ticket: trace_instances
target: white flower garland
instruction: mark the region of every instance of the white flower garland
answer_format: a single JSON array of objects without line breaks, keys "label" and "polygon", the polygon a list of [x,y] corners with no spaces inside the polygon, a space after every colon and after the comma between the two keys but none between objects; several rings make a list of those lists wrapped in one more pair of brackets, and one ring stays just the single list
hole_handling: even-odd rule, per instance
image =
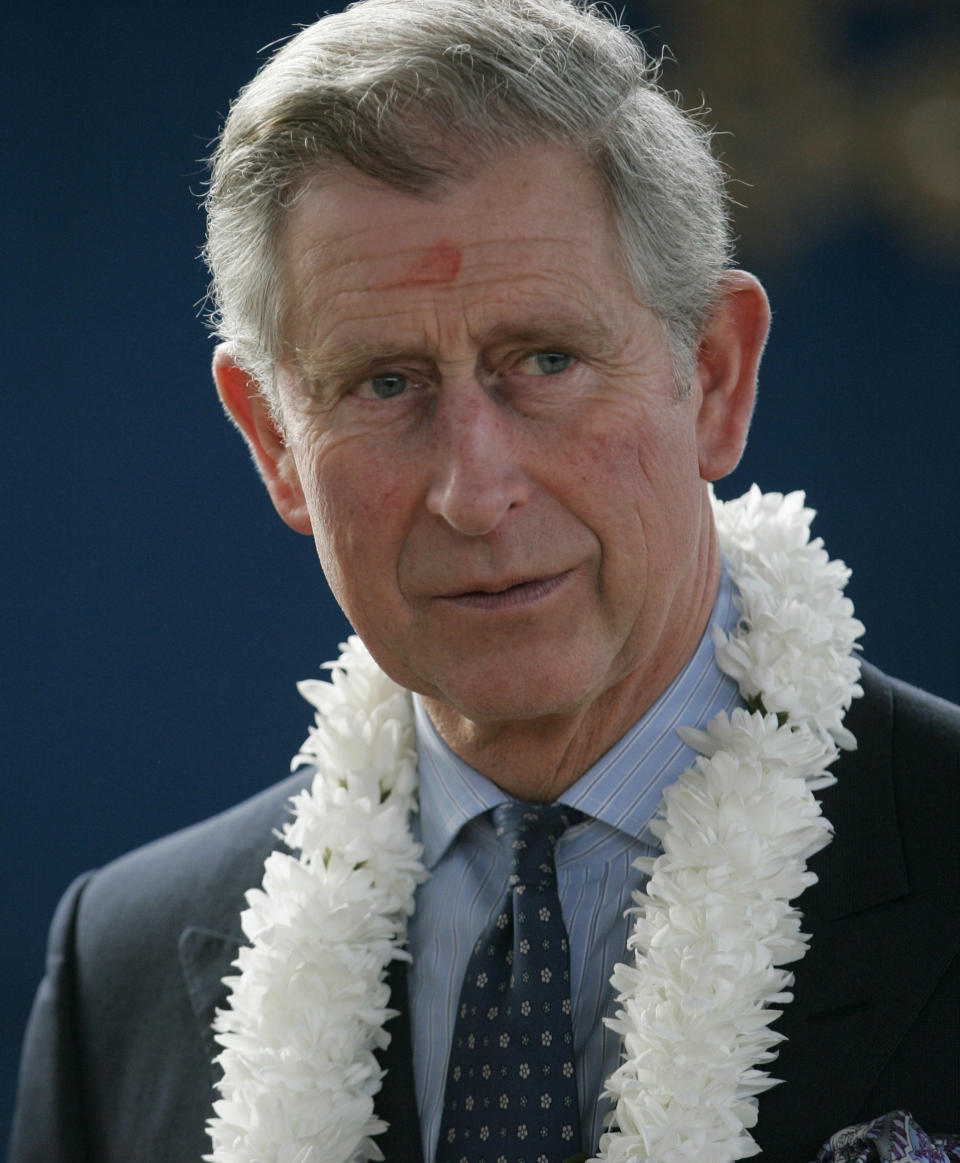
[{"label": "white flower garland", "polygon": [[788,903],[815,881],[805,862],[831,840],[831,829],[812,793],[835,782],[826,771],[840,747],[856,746],[841,721],[853,698],[862,694],[854,642],[864,630],[842,592],[850,573],[840,561],[830,562],[820,540],[808,541],[813,511],[803,508],[803,493],[762,495],[756,486],[736,502],[714,504],[718,530],[737,590],[738,630],[731,638],[713,627],[718,665],[737,680],[749,709],[716,716],[704,731],[681,729],[682,736],[701,756],[665,793],[655,826],[664,854],[643,864],[650,877],[645,893],[637,894],[637,918],[628,946],[636,952],[633,966],[617,965],[612,980],[621,1008],[610,1024],[623,1036],[624,1061],[607,1083],[607,1094],[615,1100],[614,1130],[602,1137],[598,1158],[615,1163],[645,1159],[662,1163],[730,1163],[759,1151],[748,1131],[757,1121],[757,1095],[774,1084],[757,1066],[772,1061],[780,1035],[768,1029],[780,1006],[791,999],[792,975],[780,967],[803,957],[808,939],[800,931],[800,912]]},{"label": "white flower garland", "polygon": [[[772,1061],[780,1036],[769,1029],[793,982],[784,966],[804,956],[799,912],[788,903],[815,880],[804,864],[831,836],[813,793],[834,781],[825,768],[854,741],[841,720],[859,689],[855,641],[863,631],[842,591],[850,572],[808,537],[812,514],[800,493],[762,495],[755,486],[737,502],[714,502],[720,540],[738,591],[740,623],[730,638],[714,627],[718,665],[737,680],[749,709],[718,715],[704,730],[682,730],[699,759],[666,791],[655,827],[664,853],[644,865],[650,876],[629,943],[635,964],[616,966],[612,979],[620,1008],[610,1024],[623,1036],[624,1061],[606,1085],[616,1104],[612,1129],[602,1137],[598,1159],[612,1163],[730,1163],[758,1152],[748,1129],[756,1124],[757,1095],[774,1083],[757,1067]],[[383,1076],[373,1052],[389,1043],[386,968],[402,949],[416,886],[426,875],[407,821],[416,807],[416,758],[412,706],[408,694],[380,672],[357,638],[348,640],[329,682],[302,682],[299,689],[317,709],[316,723],[296,760],[317,765],[312,787],[294,799],[294,817],[282,837],[298,857],[275,851],[266,861],[262,888],[250,891],[240,923],[251,944],[240,951],[227,1008],[215,1020],[223,1076],[209,1129],[214,1146],[208,1163],[351,1163],[384,1158],[372,1137],[387,1129],[373,1109]]]}]

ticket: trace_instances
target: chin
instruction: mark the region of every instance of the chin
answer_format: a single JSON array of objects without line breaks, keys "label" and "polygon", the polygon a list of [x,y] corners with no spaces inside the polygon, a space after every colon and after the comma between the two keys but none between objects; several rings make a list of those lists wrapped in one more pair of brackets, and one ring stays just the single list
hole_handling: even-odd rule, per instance
[{"label": "chin", "polygon": [[462,668],[454,671],[448,683],[437,683],[428,695],[475,723],[483,723],[554,718],[574,715],[591,704],[605,684],[585,682],[583,669],[565,657],[554,665],[516,667],[502,664],[481,674],[468,675]]}]

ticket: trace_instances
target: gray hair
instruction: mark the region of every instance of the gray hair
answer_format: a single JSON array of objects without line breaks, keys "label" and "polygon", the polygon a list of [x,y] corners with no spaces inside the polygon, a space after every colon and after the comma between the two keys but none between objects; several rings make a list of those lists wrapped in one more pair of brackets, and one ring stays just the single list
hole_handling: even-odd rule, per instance
[{"label": "gray hair", "polygon": [[678,386],[684,392],[692,379],[698,337],[710,314],[731,251],[723,169],[710,151],[710,132],[657,86],[657,66],[631,34],[584,0],[363,0],[304,29],[275,53],[240,94],[231,108],[213,157],[205,257],[211,273],[211,326],[275,405],[273,368],[281,355],[285,288],[281,259],[284,216],[309,177],[350,167],[401,191],[434,198],[511,147],[538,142],[568,147],[587,159],[598,178],[622,244],[625,269],[640,297],[662,320],[670,343]]}]

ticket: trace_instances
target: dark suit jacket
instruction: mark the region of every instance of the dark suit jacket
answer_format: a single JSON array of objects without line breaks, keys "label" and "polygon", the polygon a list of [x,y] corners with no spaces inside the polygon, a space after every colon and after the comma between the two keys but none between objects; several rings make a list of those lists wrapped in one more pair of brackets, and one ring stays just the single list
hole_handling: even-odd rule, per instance
[{"label": "dark suit jacket", "polygon": [[[960,1129],[960,710],[865,668],[866,697],[855,704],[848,719],[860,748],[840,761],[837,787],[824,793],[825,811],[836,827],[836,840],[812,862],[821,880],[801,898],[813,948],[797,969],[796,997],[778,1024],[788,1038],[772,1071],[786,1082],[760,1098],[758,1139],[770,1163],[809,1163],[826,1136],[841,1127],[904,1106],[931,1132]],[[210,1147],[204,1128],[211,1111],[215,1048],[209,1028],[214,1010],[226,997],[222,982],[241,940],[238,919],[246,890],[257,883],[292,793],[306,781],[301,774],[223,815],[155,843],[77,881],[65,895],[53,923],[46,974],[28,1027],[10,1163],[196,1163]],[[392,1127],[380,1140],[389,1163],[421,1163],[403,966],[393,968],[393,1042],[383,1057],[389,1073],[376,1106]]]}]

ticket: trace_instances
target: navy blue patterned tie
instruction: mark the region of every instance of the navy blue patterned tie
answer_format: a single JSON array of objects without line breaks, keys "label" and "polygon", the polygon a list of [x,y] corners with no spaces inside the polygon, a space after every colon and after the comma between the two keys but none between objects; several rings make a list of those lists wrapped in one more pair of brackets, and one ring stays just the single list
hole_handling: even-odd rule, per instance
[{"label": "navy blue patterned tie", "polygon": [[454,1031],[436,1159],[437,1163],[559,1163],[581,1151],[579,1109],[574,1065],[568,941],[557,892],[554,850],[562,831],[583,818],[577,810],[558,805],[542,806],[511,803],[494,808],[493,821],[499,837],[511,850],[513,865],[505,899],[492,924],[476,942],[465,974]]}]

